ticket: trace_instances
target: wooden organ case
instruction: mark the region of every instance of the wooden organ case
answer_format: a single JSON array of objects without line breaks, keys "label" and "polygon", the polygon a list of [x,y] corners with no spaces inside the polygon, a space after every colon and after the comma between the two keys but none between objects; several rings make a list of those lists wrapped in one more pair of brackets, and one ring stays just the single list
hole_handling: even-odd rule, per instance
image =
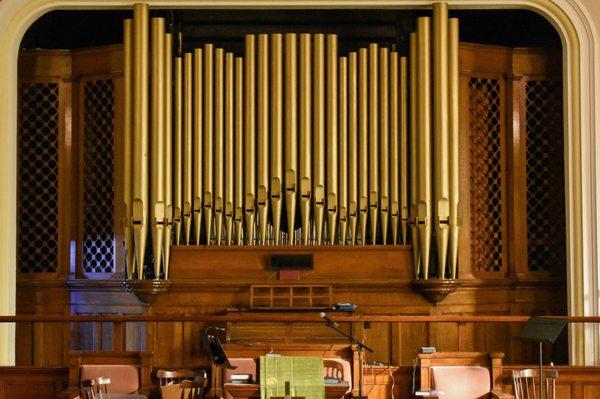
[{"label": "wooden organ case", "polygon": [[[438,163],[435,146],[440,115],[434,98],[450,88],[432,85],[430,116],[411,104],[412,89],[429,90],[411,83],[411,51],[374,45],[341,55],[335,35],[250,35],[245,38],[243,57],[208,44],[191,52],[179,53],[158,18],[149,19],[146,8],[136,5],[135,18],[125,23],[126,44],[72,51],[22,51],[19,62],[19,265],[17,313],[22,314],[119,314],[186,315],[271,311],[275,318],[281,312],[319,311],[339,302],[356,303],[360,314],[454,315],[566,314],[562,103],[560,51],[459,43],[456,88],[456,114],[457,140],[457,163],[458,235],[455,267],[449,260],[444,277],[460,279],[460,287],[436,306],[412,289],[410,281],[437,273],[439,256],[431,257],[431,272],[415,272],[415,254],[411,239],[412,169],[412,119],[433,120],[431,152],[417,158],[435,183],[440,180],[427,165]],[[68,350],[144,350],[153,352],[154,366],[208,365],[201,343],[204,323],[172,322],[124,325],[23,323],[17,326],[17,363],[24,365],[53,366],[66,364]],[[366,359],[410,366],[417,348],[430,345],[446,351],[504,351],[505,363],[524,364],[536,361],[535,347],[511,339],[520,326],[507,324],[414,322],[347,325],[375,349]],[[227,334],[229,341],[288,345],[312,343],[338,345],[345,342],[325,328],[304,322],[230,323]],[[267,266],[270,254],[313,254],[314,269],[299,272],[294,280],[283,280]],[[169,289],[154,298],[148,307],[122,288],[121,280],[151,280],[156,276],[169,281]],[[438,19],[444,8],[432,19],[420,18],[413,46],[440,46],[436,28],[456,23]],[[134,151],[140,132],[145,131],[146,160]],[[431,68],[434,81],[439,67],[434,60],[414,58]],[[552,356],[566,362],[566,352],[559,350]],[[164,73],[165,80],[139,79]],[[160,146],[172,149],[159,155],[152,151]],[[454,254],[438,246],[432,253]],[[433,220],[432,205],[423,218]],[[386,80],[386,86],[373,83],[374,79]]]}]

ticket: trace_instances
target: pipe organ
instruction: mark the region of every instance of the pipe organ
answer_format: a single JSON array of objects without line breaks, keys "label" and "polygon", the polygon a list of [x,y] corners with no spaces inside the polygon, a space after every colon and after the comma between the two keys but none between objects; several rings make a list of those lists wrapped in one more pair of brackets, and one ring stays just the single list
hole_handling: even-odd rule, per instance
[{"label": "pipe organ", "polygon": [[243,57],[209,43],[190,52],[174,51],[173,40],[176,34],[166,32],[164,18],[150,18],[147,5],[135,4],[133,20],[124,21],[125,81],[124,155],[125,241],[129,278],[145,278],[144,265],[152,264],[154,278],[168,278],[170,245],[240,245],[412,245],[415,279],[456,278],[458,227],[458,20],[448,18],[447,3],[435,3],[433,17],[419,17],[408,48],[391,48],[375,43],[340,55],[338,35],[299,33],[245,35]]}]

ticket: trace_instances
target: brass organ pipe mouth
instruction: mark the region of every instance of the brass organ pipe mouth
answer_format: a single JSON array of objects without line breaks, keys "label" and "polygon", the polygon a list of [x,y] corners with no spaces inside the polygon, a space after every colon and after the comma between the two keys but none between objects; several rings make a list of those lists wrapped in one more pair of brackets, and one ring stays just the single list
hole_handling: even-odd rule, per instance
[{"label": "brass organ pipe mouth", "polygon": [[328,239],[331,244],[335,244],[336,239],[338,204],[338,97],[338,50],[337,35],[329,34],[327,37],[327,78],[327,109],[326,113],[327,123],[327,203],[327,211]]},{"label": "brass organ pipe mouth", "polygon": [[418,279],[420,272],[420,263],[421,259],[419,241],[419,232],[417,223],[418,205],[418,136],[419,132],[418,127],[418,92],[417,88],[418,76],[418,54],[417,33],[410,33],[410,62],[409,66],[410,70],[410,145],[410,207],[409,212],[411,232],[411,240],[415,278]]},{"label": "brass organ pipe mouth", "polygon": [[360,48],[358,55],[358,124],[359,158],[359,214],[361,242],[364,246],[367,242],[367,230],[369,210],[369,154],[368,150],[369,146],[369,135],[368,80],[369,72],[368,61],[368,49]]},{"label": "brass organ pipe mouth", "polygon": [[389,50],[386,48],[381,48],[379,52],[379,65],[380,69],[379,76],[379,140],[379,180],[380,178],[379,190],[380,223],[381,229],[382,244],[387,244],[387,239],[389,212],[389,116]]},{"label": "brass organ pipe mouth", "polygon": [[[214,45],[208,43],[204,45],[204,62],[203,71],[204,75],[203,86],[203,101],[204,123],[203,134],[204,164],[203,168],[204,180],[203,210],[205,223],[206,244],[212,244],[214,211],[214,172],[213,168],[215,156],[214,138],[215,134],[214,129],[215,125],[214,120],[214,103],[215,97],[214,74],[215,74],[214,67],[215,56]],[[216,236],[214,241],[218,241]]]},{"label": "brass organ pipe mouth", "polygon": [[348,146],[349,196],[348,216],[350,241],[352,245],[356,244],[357,236],[358,206],[358,182],[359,178],[358,169],[358,74],[358,54],[355,52],[350,52],[348,59]]},{"label": "brass organ pipe mouth", "polygon": [[237,245],[242,245],[244,235],[243,231],[244,215],[244,119],[244,61],[242,57],[235,57],[235,94],[234,105],[235,153],[235,163],[234,182],[235,186],[234,205],[234,217],[236,240]]},{"label": "brass organ pipe mouth", "polygon": [[338,140],[339,144],[339,203],[338,207],[339,219],[339,240],[342,245],[346,243],[348,219],[348,180],[349,176],[348,163],[348,57],[339,57],[339,108],[338,112],[339,118],[339,136]]},{"label": "brass organ pipe mouth", "polygon": [[300,155],[299,169],[300,203],[302,226],[302,244],[308,246],[311,232],[310,223],[310,212],[312,196],[311,165],[312,160],[311,119],[311,61],[311,34],[300,34],[299,63],[299,119],[300,141],[299,155]]},{"label": "brass organ pipe mouth", "polygon": [[257,68],[257,154],[258,161],[257,164],[257,206],[259,233],[259,241],[262,246],[266,243],[267,233],[267,226],[269,207],[269,102],[269,34],[259,34],[258,39]]},{"label": "brass organ pipe mouth", "polygon": [[172,63],[173,43],[172,34],[168,33],[164,35],[164,95],[165,99],[164,104],[165,109],[164,128],[164,154],[165,182],[164,186],[165,210],[165,228],[163,250],[164,279],[168,279],[170,262],[170,250],[172,239],[173,217],[173,136],[173,98],[172,93],[173,83],[172,79],[173,73]]},{"label": "brass organ pipe mouth", "polygon": [[322,242],[323,236],[323,226],[325,206],[325,95],[325,35],[316,33],[313,37],[313,79],[312,83],[313,107],[313,157],[312,161],[313,165],[313,209],[315,229],[315,241],[319,246]]},{"label": "brass organ pipe mouth", "polygon": [[175,243],[177,245],[181,244],[182,227],[183,191],[182,183],[183,185],[183,104],[182,91],[183,81],[182,58],[177,56],[174,60],[174,83],[173,98],[174,106],[174,138],[173,165],[174,169],[173,180],[174,204],[173,215],[173,223]]},{"label": "brass organ pipe mouth", "polygon": [[418,187],[417,223],[419,230],[419,240],[422,261],[423,279],[428,279],[429,269],[429,255],[431,240],[431,215],[432,211],[431,200],[431,88],[430,29],[430,18],[420,16],[417,20],[418,62],[418,102],[417,106],[418,126],[418,168],[419,174]]},{"label": "brass organ pipe mouth", "polygon": [[247,245],[254,245],[255,211],[256,187],[256,145],[255,141],[256,133],[255,103],[256,87],[256,40],[254,35],[246,35],[245,40],[245,105],[244,109],[245,113],[245,139],[244,146],[245,160],[244,176],[245,204],[244,208],[246,224],[246,229]]},{"label": "brass organ pipe mouth", "polygon": [[193,118],[193,59],[191,53],[185,53],[183,60],[184,77],[183,78],[183,144],[183,202],[182,215],[185,234],[185,244],[190,243],[191,237],[192,213],[192,192],[193,138],[193,128],[192,124]]},{"label": "brass organ pipe mouth", "polygon": [[450,173],[450,190],[449,195],[450,201],[449,218],[450,226],[449,249],[448,261],[451,273],[453,279],[457,278],[458,256],[459,224],[459,111],[459,21],[455,18],[450,18],[449,23],[449,33],[448,37],[449,43],[448,53],[449,63],[449,111]]},{"label": "brass organ pipe mouth", "polygon": [[389,176],[390,188],[390,201],[389,205],[390,223],[392,234],[392,244],[395,245],[399,243],[398,230],[400,214],[399,195],[399,189],[400,178],[399,173],[401,160],[399,153],[400,149],[399,136],[399,81],[398,75],[399,71],[398,56],[397,52],[393,51],[389,53],[389,166],[390,172]]},{"label": "brass organ pipe mouth", "polygon": [[434,108],[434,137],[433,141],[434,149],[434,196],[433,200],[435,217],[434,222],[438,259],[438,273],[440,278],[446,278],[446,271],[449,234],[449,169],[450,165],[449,156],[449,145],[448,64],[448,3],[435,3],[433,7],[433,25],[434,47],[433,51],[434,81]]},{"label": "brass organ pipe mouth", "polygon": [[289,241],[290,245],[294,243],[296,208],[297,198],[296,200],[298,173],[297,150],[297,40],[297,36],[293,33],[285,34],[285,61],[284,65],[285,77],[285,155],[285,201],[287,220]]},{"label": "brass organ pipe mouth", "polygon": [[225,109],[224,113],[225,135],[225,170],[226,174],[225,181],[225,193],[224,212],[226,236],[225,244],[231,245],[234,234],[233,230],[234,210],[234,139],[234,83],[234,54],[228,52],[225,56]]},{"label": "brass organ pipe mouth", "polygon": [[270,109],[271,121],[270,131],[271,135],[270,140],[270,163],[271,189],[270,193],[271,201],[273,235],[272,239],[275,245],[280,245],[281,220],[283,201],[283,89],[283,34],[271,34],[271,61],[270,78],[271,96]]},{"label": "brass organ pipe mouth", "polygon": [[152,247],[154,259],[154,270],[155,280],[160,277],[163,256],[162,252],[163,248],[165,216],[164,189],[164,110],[164,37],[165,31],[163,18],[152,18],[151,25],[151,52],[152,56],[151,71],[151,86],[152,98],[151,105],[152,109],[151,116],[151,196],[151,210]]},{"label": "brass organ pipe mouth", "polygon": [[203,203],[203,180],[204,176],[203,153],[203,126],[204,122],[203,103],[203,49],[194,49],[193,86],[193,107],[194,111],[193,126],[193,147],[192,151],[193,163],[193,195],[192,206],[194,229],[195,243],[198,245],[200,241],[202,221]]},{"label": "brass organ pipe mouth", "polygon": [[138,279],[143,279],[144,259],[148,230],[148,191],[149,179],[148,165],[149,161],[148,156],[149,145],[148,140],[148,107],[149,103],[148,92],[149,81],[148,66],[149,13],[147,4],[138,3],[134,4],[134,28],[133,97],[133,175],[137,178],[133,179],[133,196],[132,223]]},{"label": "brass organ pipe mouth", "polygon": [[222,234],[224,203],[224,138],[224,51],[221,47],[215,50],[214,67],[214,146],[213,150],[214,154],[214,165],[218,166],[213,168],[214,172],[214,201],[213,205],[215,229],[215,241],[216,245],[220,245],[222,241]]},{"label": "brass organ pipe mouth", "polygon": [[127,278],[132,279],[135,271],[135,261],[133,239],[133,232],[131,224],[132,216],[132,169],[133,125],[133,19],[125,19],[123,29],[124,68],[123,79],[124,114],[123,123],[123,152],[124,156],[123,171],[123,188],[124,210],[123,226],[126,255],[126,262]]},{"label": "brass organ pipe mouth", "polygon": [[378,89],[379,83],[378,68],[378,45],[374,43],[369,45],[369,83],[368,87],[369,111],[368,123],[369,137],[369,198],[371,243],[375,246],[377,238],[378,215],[379,205],[379,125],[379,106]]},{"label": "brass organ pipe mouth", "polygon": [[408,156],[408,116],[407,107],[408,103],[407,92],[407,57],[400,57],[400,73],[399,71],[400,87],[400,122],[400,156],[400,213],[401,235],[402,244],[407,244],[409,214],[408,197],[408,165],[409,161]]}]

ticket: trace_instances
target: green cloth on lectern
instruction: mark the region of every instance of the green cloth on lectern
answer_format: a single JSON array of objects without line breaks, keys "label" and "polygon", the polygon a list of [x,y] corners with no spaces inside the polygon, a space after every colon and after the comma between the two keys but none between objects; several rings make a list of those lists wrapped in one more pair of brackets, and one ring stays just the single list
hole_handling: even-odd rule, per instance
[{"label": "green cloth on lectern", "polygon": [[325,399],[325,392],[323,368],[323,357],[295,356],[265,355],[260,357],[260,385],[261,399],[269,399],[272,397],[283,397],[285,394],[285,385],[286,381],[290,381],[291,392],[291,396],[303,397],[306,399]]}]

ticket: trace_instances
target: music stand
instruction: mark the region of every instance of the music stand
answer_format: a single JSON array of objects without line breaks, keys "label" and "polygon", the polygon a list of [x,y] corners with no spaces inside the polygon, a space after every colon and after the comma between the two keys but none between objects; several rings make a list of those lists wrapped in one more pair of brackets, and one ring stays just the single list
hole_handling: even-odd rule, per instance
[{"label": "music stand", "polygon": [[205,345],[204,346],[207,350],[212,360],[215,365],[222,366],[228,369],[235,369],[238,367],[232,366],[220,341],[213,333],[209,333],[210,330],[214,330],[211,326],[205,330],[204,341]]},{"label": "music stand", "polygon": [[543,347],[542,345],[544,341],[554,343],[566,325],[567,323],[566,319],[552,318],[536,316],[530,318],[523,327],[516,338],[520,340],[526,340],[537,341],[539,344],[539,368],[540,390],[540,395],[543,395]]}]

